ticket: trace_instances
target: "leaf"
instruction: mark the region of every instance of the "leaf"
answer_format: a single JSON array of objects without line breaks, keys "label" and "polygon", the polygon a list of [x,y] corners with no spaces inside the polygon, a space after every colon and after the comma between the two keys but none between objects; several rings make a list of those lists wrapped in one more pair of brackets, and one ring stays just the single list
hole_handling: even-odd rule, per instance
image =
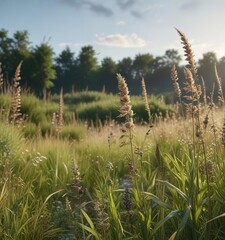
[{"label": "leaf", "polygon": [[151,193],[147,192],[142,192],[145,194],[157,204],[160,206],[161,206],[168,209],[172,209],[172,206],[164,202],[159,198],[155,195]]},{"label": "leaf", "polygon": [[211,222],[222,217],[225,217],[225,213],[222,214],[217,216],[206,222],[207,223]]},{"label": "leaf", "polygon": [[162,183],[170,187],[176,191],[187,203],[189,203],[189,199],[185,193],[183,192],[178,188],[172,184],[167,181],[159,180],[157,180],[157,181]]},{"label": "leaf", "polygon": [[164,226],[165,222],[166,222],[175,216],[183,212],[184,211],[179,210],[175,210],[171,212],[166,216],[166,217],[157,224],[156,225],[152,232],[152,235],[154,235],[163,224]]},{"label": "leaf", "polygon": [[119,233],[123,234],[123,229],[122,225],[120,221],[120,219],[118,215],[116,207],[113,199],[112,193],[110,190],[109,194],[110,202],[109,201],[110,205],[110,209],[112,216],[113,219],[115,223],[117,231],[118,231],[118,234],[121,234]]},{"label": "leaf", "polygon": [[90,226],[90,227],[87,226],[83,224],[80,224],[81,227],[92,234],[97,240],[100,240],[99,236],[96,230],[95,229],[94,225],[92,221],[88,215],[85,211],[81,209],[81,211],[86,220]]},{"label": "leaf", "polygon": [[81,211],[88,223],[92,229],[94,229],[94,225],[92,221],[85,211],[81,209]]},{"label": "leaf", "polygon": [[85,230],[92,234],[94,236],[96,236],[94,237],[98,240],[100,240],[100,239],[96,231],[93,229],[83,224],[80,224],[81,227]]},{"label": "leaf", "polygon": [[181,233],[181,232],[185,227],[188,221],[190,214],[191,210],[191,206],[189,205],[186,211],[185,212],[185,213],[178,227],[178,229],[177,233],[178,231],[177,235]]},{"label": "leaf", "polygon": [[168,240],[174,240],[176,236],[177,232],[178,231],[174,232]]}]

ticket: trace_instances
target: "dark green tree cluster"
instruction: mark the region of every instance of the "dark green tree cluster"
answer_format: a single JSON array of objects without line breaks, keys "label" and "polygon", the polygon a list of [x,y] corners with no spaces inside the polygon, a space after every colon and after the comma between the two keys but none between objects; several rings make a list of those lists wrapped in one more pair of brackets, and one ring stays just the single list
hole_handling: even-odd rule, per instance
[{"label": "dark green tree cluster", "polygon": [[[132,94],[141,94],[141,87],[140,80],[144,78],[149,93],[160,93],[173,91],[172,83],[170,77],[170,72],[172,65],[176,65],[179,73],[182,77],[181,57],[177,50],[171,49],[165,51],[164,55],[160,56],[154,56],[149,53],[141,54],[137,54],[134,58],[126,57],[116,62],[110,57],[105,57],[99,64],[95,50],[91,45],[83,46],[77,56],[68,46],[56,57],[50,45],[44,42],[36,46],[31,46],[29,39],[29,35],[27,31],[16,31],[11,38],[5,29],[0,29],[0,60],[5,78],[10,82],[13,77],[15,69],[19,62],[23,61],[21,76],[23,85],[39,96],[45,96],[48,90],[58,93],[62,87],[66,93],[72,90],[85,90],[85,89],[117,93],[117,86],[116,73],[120,73],[126,79]],[[225,79],[225,56],[218,60],[216,54],[212,52],[208,52],[198,61],[199,75],[204,78],[208,91],[211,91],[215,80],[215,63],[217,66],[218,72],[222,80]]]},{"label": "dark green tree cluster", "polygon": [[178,65],[180,64],[181,58],[176,50],[172,49],[166,51],[164,56],[159,57],[155,57],[151,54],[148,53],[144,54],[137,54],[134,59],[128,57],[124,58],[116,63],[111,57],[106,57],[102,60],[100,66],[98,63],[95,51],[92,46],[84,46],[76,58],[68,46],[65,50],[64,49],[56,59],[55,66],[57,73],[57,77],[55,83],[55,89],[59,90],[62,86],[65,91],[71,91],[71,89],[82,90],[87,89],[110,92],[114,93],[118,91],[116,76],[116,73],[119,73],[126,78],[126,80],[132,90],[132,94],[139,94],[141,91],[141,86],[140,82],[143,77],[147,83],[151,89],[151,92],[159,93],[159,92],[172,90],[172,84],[170,80],[170,69],[173,64]]},{"label": "dark green tree cluster", "polygon": [[44,42],[37,46],[33,47],[30,45],[29,36],[27,31],[17,31],[14,33],[12,38],[8,36],[8,32],[4,29],[0,29],[0,62],[2,63],[2,67],[5,79],[10,83],[12,78],[13,78],[14,72],[17,66],[21,61],[23,62],[21,76],[22,81],[22,85],[23,85],[30,89],[38,95],[42,96],[44,91],[54,86],[53,81],[56,77],[56,73],[54,67],[53,50],[48,44]]}]

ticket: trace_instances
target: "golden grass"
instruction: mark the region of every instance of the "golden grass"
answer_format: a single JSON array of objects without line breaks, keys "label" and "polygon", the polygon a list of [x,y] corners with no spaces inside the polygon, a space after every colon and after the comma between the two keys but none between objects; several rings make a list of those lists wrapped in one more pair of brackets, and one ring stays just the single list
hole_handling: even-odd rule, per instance
[{"label": "golden grass", "polygon": [[18,125],[21,123],[22,115],[20,111],[21,105],[21,95],[20,78],[21,80],[20,74],[22,62],[20,62],[16,69],[15,74],[13,80],[12,100],[12,101],[9,118],[10,122],[14,123],[14,124]]},{"label": "golden grass", "polygon": [[58,115],[57,128],[57,132],[60,133],[61,133],[63,126],[63,90],[62,88],[60,92],[59,105]]},{"label": "golden grass", "polygon": [[171,78],[173,82],[173,86],[176,94],[178,98],[179,97],[180,99],[181,95],[181,91],[178,81],[179,79],[178,78],[177,69],[176,71],[176,67],[177,66],[173,65],[171,71]]},{"label": "golden grass", "polygon": [[145,109],[148,115],[148,121],[150,125],[152,124],[152,120],[150,108],[148,102],[147,92],[144,78],[143,77],[141,81],[142,91],[142,95],[144,103]]},{"label": "golden grass", "polygon": [[2,69],[2,65],[0,62],[0,90],[2,90],[3,86],[3,74]]},{"label": "golden grass", "polygon": [[221,107],[224,103],[224,98],[223,94],[222,85],[221,78],[219,77],[216,64],[214,65],[215,77],[218,89],[218,103]]},{"label": "golden grass", "polygon": [[196,77],[197,79],[197,70],[196,63],[194,59],[194,55],[192,50],[191,45],[188,40],[186,36],[179,30],[176,28],[175,28],[179,35],[180,35],[182,43],[185,46],[183,46],[185,53],[186,54],[184,54],[188,63],[188,67],[192,73],[195,79]]}]

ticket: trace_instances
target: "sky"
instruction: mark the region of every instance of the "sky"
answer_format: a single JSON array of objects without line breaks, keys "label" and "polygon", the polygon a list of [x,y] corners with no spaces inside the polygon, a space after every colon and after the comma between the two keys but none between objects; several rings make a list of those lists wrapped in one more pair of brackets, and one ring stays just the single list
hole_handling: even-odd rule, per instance
[{"label": "sky", "polygon": [[74,52],[76,57],[83,46],[92,45],[96,52],[96,56],[100,62],[104,57],[111,57],[113,60],[118,61],[126,57],[134,58],[138,54],[149,53],[155,56],[161,56],[169,49],[176,49],[183,57],[183,51],[179,36],[175,29],[176,27],[185,34],[192,46],[197,61],[205,53],[211,51],[216,52],[218,59],[225,55],[225,16],[224,12],[225,8],[225,0],[0,0],[0,27],[8,30],[9,37],[12,37],[15,31],[26,30],[29,32],[29,39],[33,47],[47,41],[57,56],[67,45]]}]

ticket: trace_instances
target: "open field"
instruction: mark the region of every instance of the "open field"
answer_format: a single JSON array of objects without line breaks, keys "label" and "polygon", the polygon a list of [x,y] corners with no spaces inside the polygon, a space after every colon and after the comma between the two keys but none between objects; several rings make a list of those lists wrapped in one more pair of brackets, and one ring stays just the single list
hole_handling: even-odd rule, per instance
[{"label": "open field", "polygon": [[[178,77],[175,67],[172,68],[171,76],[178,99],[176,106],[167,106],[162,99],[147,96],[144,80],[142,82],[143,96],[131,97],[125,79],[118,74],[119,97],[102,93],[86,92],[55,96],[46,101],[42,101],[31,95],[21,93],[19,86],[19,68],[15,75],[13,93],[1,93],[0,98],[1,110],[0,133],[0,238],[4,240],[9,239],[93,239],[102,240],[141,239],[168,240],[177,239],[198,240],[225,239],[225,165],[224,161],[225,151],[224,101],[222,89],[206,98],[204,91],[204,86],[200,85],[192,52],[185,36],[178,31],[184,44],[189,67],[184,69],[185,89],[179,90]],[[219,101],[213,103],[216,96]],[[219,77],[217,83],[221,84]]]}]

